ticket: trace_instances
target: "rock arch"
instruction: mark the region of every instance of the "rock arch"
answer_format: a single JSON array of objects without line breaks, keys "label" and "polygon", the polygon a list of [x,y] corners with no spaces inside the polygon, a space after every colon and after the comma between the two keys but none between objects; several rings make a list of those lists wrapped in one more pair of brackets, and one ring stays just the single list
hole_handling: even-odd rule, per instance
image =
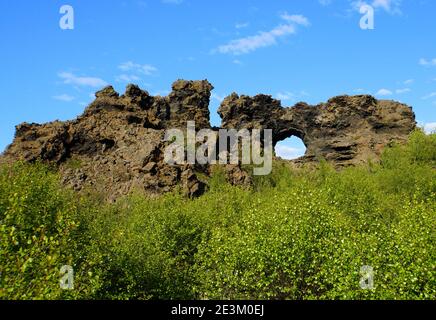
[{"label": "rock arch", "polygon": [[[195,120],[197,129],[210,128],[208,105],[213,86],[206,80],[200,81],[177,80],[173,85],[171,93],[167,97],[152,96],[135,85],[128,85],[124,94],[120,95],[110,86],[96,93],[96,98],[76,120],[62,122],[58,121],[44,124],[34,124],[24,123],[17,126],[14,140],[0,158],[0,162],[20,160],[31,162],[39,159],[56,164],[59,168],[64,184],[78,190],[89,188],[102,191],[111,200],[138,188],[148,193],[163,193],[181,185],[188,195],[195,196],[203,192],[204,184],[195,173],[208,174],[210,167],[188,165],[170,166],[163,161],[164,147],[163,138],[166,128],[186,128],[187,120]],[[415,116],[409,106],[393,101],[378,100],[368,95],[334,97],[327,102],[312,106],[302,102],[287,108],[282,107],[281,102],[268,95],[259,94],[253,97],[233,93],[224,99],[218,111],[222,119],[222,127],[229,129],[272,129],[274,144],[290,136],[300,137],[307,147],[305,156],[297,161],[304,163],[312,162],[322,157],[338,167],[357,164],[372,159],[377,159],[383,147],[393,141],[406,141],[410,132],[416,127]],[[230,166],[225,168],[230,181],[235,184],[244,184],[250,181],[249,176],[237,166]],[[81,165],[69,166],[70,160]]]},{"label": "rock arch", "polygon": [[397,102],[385,100],[377,100],[370,95],[344,96],[334,97],[327,102],[312,106],[302,102],[298,103],[291,107],[285,108],[281,106],[281,102],[268,95],[258,95],[251,97],[234,93],[224,99],[218,111],[223,120],[222,126],[226,128],[273,129],[273,141],[274,145],[279,141],[294,136],[300,138],[306,146],[306,154],[299,162],[309,162],[318,160],[322,157],[336,166],[342,166],[353,165],[371,160],[378,159],[383,148],[388,144],[394,141],[405,142],[409,134],[416,126],[415,117],[411,107]]}]

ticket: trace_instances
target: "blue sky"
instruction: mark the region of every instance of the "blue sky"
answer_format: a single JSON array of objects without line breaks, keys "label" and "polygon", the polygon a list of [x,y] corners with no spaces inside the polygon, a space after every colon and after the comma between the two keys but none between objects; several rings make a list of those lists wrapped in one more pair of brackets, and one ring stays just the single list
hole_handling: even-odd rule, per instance
[{"label": "blue sky", "polygon": [[[220,120],[216,112],[222,98],[234,91],[241,94],[265,93],[281,99],[284,106],[290,106],[301,100],[315,104],[339,94],[373,94],[378,98],[398,100],[413,106],[417,119],[428,131],[436,127],[436,0],[366,0],[375,10],[375,30],[363,30],[358,26],[362,16],[358,8],[365,1],[345,0],[289,0],[285,1],[225,0],[129,0],[122,1],[96,0],[44,1],[2,0],[0,4],[1,65],[0,82],[1,115],[0,120],[0,152],[12,141],[15,125],[25,121],[42,123],[58,119],[62,120],[75,119],[92,99],[92,94],[106,84],[112,84],[121,94],[128,82],[136,83],[152,94],[166,95],[175,79],[208,79],[215,87],[211,104],[212,123],[219,126]],[[59,25],[61,5],[70,4],[74,9],[74,30],[62,30]],[[304,152],[304,146],[295,139],[277,146],[277,152],[286,157],[293,157]]]}]

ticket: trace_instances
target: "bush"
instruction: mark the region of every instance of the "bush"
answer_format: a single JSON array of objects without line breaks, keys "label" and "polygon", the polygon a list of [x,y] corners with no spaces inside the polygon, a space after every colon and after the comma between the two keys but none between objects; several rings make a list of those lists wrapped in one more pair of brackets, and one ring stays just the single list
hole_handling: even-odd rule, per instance
[{"label": "bush", "polygon": [[156,201],[138,196],[130,197],[112,207],[108,207],[99,213],[89,222],[93,254],[98,254],[103,263],[98,266],[104,275],[101,280],[103,284],[96,294],[96,298],[113,299],[144,299],[157,298],[172,299],[193,298],[189,285],[190,267],[193,263],[193,252],[202,235],[201,230],[192,216],[182,210],[185,200],[179,195],[168,195]]},{"label": "bush", "polygon": [[[81,254],[81,231],[79,211],[80,203],[69,193],[64,191],[60,188],[58,176],[46,166],[39,163],[32,165],[17,163],[11,166],[1,166],[0,171],[0,255],[1,275],[0,298],[15,299],[64,299],[77,297],[93,290],[91,283],[95,280],[82,270],[86,263],[82,267],[78,264]],[[60,268],[65,265],[73,266],[75,273],[75,290],[71,291],[62,290],[60,286]]]},{"label": "bush", "polygon": [[77,227],[74,217],[75,210],[74,206],[69,206],[59,191],[55,175],[42,165],[38,164],[31,166],[18,163],[12,167],[2,167],[0,173],[0,215],[1,225],[0,230],[1,238],[0,263],[2,267],[0,297],[30,299],[59,298],[61,294],[59,283],[59,266],[71,264],[71,257],[67,252],[69,233]]},{"label": "bush", "polygon": [[[423,298],[435,298],[434,255],[434,224],[435,220],[434,197],[431,205],[420,202],[405,202],[398,209],[395,223],[386,224],[383,212],[376,208],[362,215],[351,215],[338,209],[323,190],[296,188],[285,193],[279,192],[262,196],[258,194],[244,210],[244,214],[238,222],[230,227],[214,228],[211,238],[204,241],[197,252],[197,275],[201,284],[197,291],[200,298],[221,299],[326,299],[384,298],[388,299]],[[366,291],[359,288],[359,269],[366,264],[375,269],[375,290]]]},{"label": "bush", "polygon": [[[4,299],[303,299],[436,299],[435,258],[436,189],[435,154],[435,135],[426,135],[419,131],[413,133],[407,146],[397,145],[385,150],[380,163],[345,169],[339,172],[322,162],[318,169],[292,169],[284,163],[275,163],[272,174],[266,177],[255,177],[252,190],[227,185],[223,173],[218,167],[209,182],[209,191],[199,199],[188,200],[176,192],[156,198],[149,198],[139,195],[129,195],[115,204],[105,204],[96,199],[79,197],[59,187],[57,174],[42,164],[27,165],[19,163],[0,168],[0,258],[1,274],[0,297]],[[75,290],[59,290],[59,270],[62,265],[72,265],[75,273]],[[360,287],[362,266],[371,266],[374,271],[374,290],[365,290]]]}]

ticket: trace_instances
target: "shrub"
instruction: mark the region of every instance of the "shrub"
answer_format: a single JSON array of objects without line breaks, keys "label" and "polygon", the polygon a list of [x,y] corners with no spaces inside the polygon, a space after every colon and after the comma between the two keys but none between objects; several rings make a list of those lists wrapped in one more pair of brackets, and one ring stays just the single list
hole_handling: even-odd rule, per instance
[{"label": "shrub", "polygon": [[67,251],[69,235],[77,226],[74,216],[76,207],[70,206],[57,187],[57,180],[54,174],[41,164],[29,165],[19,163],[11,167],[2,167],[0,173],[0,215],[1,225],[0,229],[1,239],[0,263],[2,267],[0,296],[4,298],[21,299],[31,299],[59,298],[61,294],[59,283],[59,266],[71,264],[71,257]]},{"label": "shrub", "polygon": [[[77,264],[78,259],[82,254],[79,240],[81,231],[79,214],[79,202],[69,193],[64,191],[60,188],[57,175],[45,165],[38,163],[32,165],[21,163],[17,163],[11,166],[7,165],[0,167],[0,259],[1,273],[0,298],[15,299],[64,299],[76,297],[93,290],[91,283],[95,280]],[[60,270],[63,265],[73,266],[75,273],[75,291],[62,290],[60,286]],[[84,273],[86,280],[81,282]]]},{"label": "shrub", "polygon": [[[380,163],[336,171],[323,161],[317,169],[293,169],[283,163],[275,163],[271,176],[255,177],[252,190],[226,184],[223,171],[215,167],[206,195],[189,201],[177,192],[154,198],[131,194],[114,204],[106,204],[91,196],[80,197],[60,187],[56,173],[40,163],[29,165],[20,163],[0,167],[0,299],[81,299],[86,298],[109,299],[436,299],[435,242],[436,205],[435,136],[415,131],[406,146],[396,145],[385,150]],[[59,290],[59,270],[62,265],[72,265],[75,273],[75,290]],[[359,286],[362,266],[371,266],[374,271],[374,290],[365,290]]]}]

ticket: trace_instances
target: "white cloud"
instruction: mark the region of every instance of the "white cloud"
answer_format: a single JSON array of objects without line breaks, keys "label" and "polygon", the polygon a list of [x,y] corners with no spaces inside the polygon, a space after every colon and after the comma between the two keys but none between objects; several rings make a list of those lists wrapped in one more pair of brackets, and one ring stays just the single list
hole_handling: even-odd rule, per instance
[{"label": "white cloud", "polygon": [[146,75],[150,75],[156,72],[157,70],[158,69],[153,66],[148,64],[140,64],[130,61],[122,63],[118,67],[119,69],[126,72],[128,71],[140,73]]},{"label": "white cloud", "polygon": [[281,158],[290,160],[298,158],[304,155],[305,154],[305,150],[303,149],[291,147],[283,145],[280,145],[280,143],[278,143],[275,148],[275,152],[277,156],[281,157]]},{"label": "white cloud", "polygon": [[116,77],[116,79],[117,82],[132,82],[141,80],[141,78],[135,75],[132,75],[122,74]]},{"label": "white cloud", "polygon": [[405,81],[402,83],[405,85],[413,84],[415,80],[413,79],[409,79]]},{"label": "white cloud", "polygon": [[424,100],[430,99],[431,98],[436,97],[436,92],[433,92],[421,98]]},{"label": "white cloud", "polygon": [[81,77],[77,76],[72,73],[68,72],[62,72],[57,75],[62,79],[63,79],[63,83],[68,84],[79,86],[101,87],[106,86],[107,82],[99,78],[95,77]]},{"label": "white cloud", "polygon": [[432,122],[434,123],[425,123],[423,127],[425,132],[428,134],[432,133],[436,133],[436,122]]},{"label": "white cloud", "polygon": [[387,12],[391,14],[401,14],[401,8],[400,10],[402,0],[375,0],[367,2],[362,0],[352,0],[351,5],[353,9],[359,11],[361,6],[365,5],[369,5],[373,7],[375,9],[382,9]]},{"label": "white cloud", "polygon": [[280,92],[276,94],[275,98],[279,100],[286,101],[294,101],[301,98],[309,95],[307,92],[303,91],[297,92],[299,93],[295,93],[288,91],[283,91],[285,92]]},{"label": "white cloud", "polygon": [[285,13],[280,16],[287,24],[282,24],[269,31],[262,31],[255,35],[230,41],[229,43],[220,46],[212,52],[218,52],[224,54],[229,54],[238,55],[250,53],[260,48],[271,46],[276,44],[278,39],[296,33],[296,26],[299,25],[308,26],[309,22],[308,19],[301,15],[289,15]]},{"label": "white cloud", "polygon": [[309,26],[310,24],[309,20],[305,17],[301,15],[290,15],[287,13],[285,13],[281,15],[281,17],[282,19],[288,22],[293,23],[304,26]]},{"label": "white cloud", "polygon": [[375,0],[372,2],[372,6],[376,8],[381,8],[385,10],[386,11],[390,12],[392,9],[392,7],[393,5],[398,3],[400,1],[390,0]]},{"label": "white cloud", "polygon": [[225,97],[221,95],[214,93],[212,93],[211,96],[211,98],[216,100],[221,103],[223,101]]},{"label": "white cloud", "polygon": [[401,89],[397,89],[395,92],[397,94],[401,94],[410,92],[412,90],[409,88],[405,88]]},{"label": "white cloud", "polygon": [[276,44],[276,39],[280,37],[295,33],[295,27],[291,25],[282,25],[270,31],[266,32],[261,32],[257,35],[230,41],[228,44],[224,45],[218,47],[218,52],[226,54],[229,53],[237,55],[249,53],[263,47],[267,47]]},{"label": "white cloud", "polygon": [[351,4],[352,9],[359,12],[361,7],[365,5],[368,5],[368,3],[364,1],[360,0],[355,0],[357,1],[352,1]]},{"label": "white cloud", "polygon": [[419,60],[419,64],[423,66],[436,66],[436,58],[428,60],[424,58],[422,58]]},{"label": "white cloud", "polygon": [[393,94],[393,92],[387,89],[380,89],[376,94],[376,95],[381,96],[388,96]]},{"label": "white cloud", "polygon": [[236,59],[235,58],[232,62],[235,64],[242,65],[243,64],[240,60]]},{"label": "white cloud", "polygon": [[281,92],[277,93],[276,98],[276,99],[281,100],[294,100],[296,96],[294,93],[286,91],[287,92]]},{"label": "white cloud", "polygon": [[240,29],[245,28],[249,26],[249,23],[247,22],[243,23],[237,23],[235,26],[236,29]]},{"label": "white cloud", "polygon": [[60,95],[56,95],[52,97],[53,99],[65,102],[70,102],[74,100],[76,98],[72,96],[67,94],[62,94]]},{"label": "white cloud", "polygon": [[354,89],[353,92],[356,93],[362,93],[366,91],[365,89],[361,88],[356,88],[358,89]]}]

